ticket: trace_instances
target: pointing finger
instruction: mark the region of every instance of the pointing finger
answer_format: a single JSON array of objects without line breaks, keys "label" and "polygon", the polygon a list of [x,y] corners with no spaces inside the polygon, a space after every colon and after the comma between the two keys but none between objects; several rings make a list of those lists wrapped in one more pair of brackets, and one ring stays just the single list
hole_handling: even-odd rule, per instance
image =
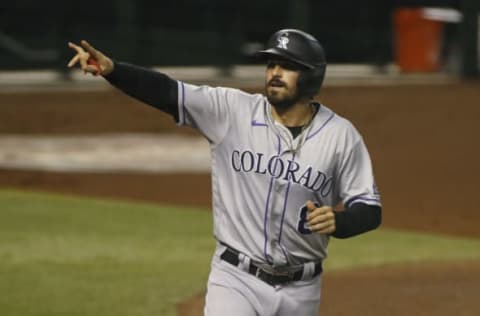
[{"label": "pointing finger", "polygon": [[69,41],[68,46],[73,49],[77,52],[77,55],[69,62],[68,66],[70,67],[79,62],[80,62],[81,67],[84,72],[87,65],[87,61],[90,56],[90,54],[86,52],[83,48]]},{"label": "pointing finger", "polygon": [[99,55],[98,51],[89,44],[86,40],[82,40],[81,43],[82,47],[89,52],[91,56],[92,56],[96,59],[98,59]]},{"label": "pointing finger", "polygon": [[72,67],[73,66],[79,61],[80,55],[76,54],[78,55],[76,55],[72,58],[68,64],[68,67]]},{"label": "pointing finger", "polygon": [[85,71],[87,67],[88,66],[87,61],[89,57],[89,54],[87,53],[82,54],[79,58],[79,61],[81,65],[81,69]]},{"label": "pointing finger", "polygon": [[73,49],[78,53],[84,53],[84,52],[83,48],[71,42],[70,43],[69,41],[68,46]]}]

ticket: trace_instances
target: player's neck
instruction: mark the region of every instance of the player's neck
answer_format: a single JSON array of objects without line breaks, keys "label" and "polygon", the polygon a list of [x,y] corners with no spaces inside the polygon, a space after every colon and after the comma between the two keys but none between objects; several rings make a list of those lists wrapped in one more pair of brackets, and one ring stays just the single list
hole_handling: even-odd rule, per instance
[{"label": "player's neck", "polygon": [[295,104],[287,108],[278,108],[272,105],[271,110],[272,116],[274,120],[280,123],[285,126],[290,127],[302,126],[308,124],[311,120],[314,114],[315,109],[310,100],[303,100],[305,101],[295,103]]}]

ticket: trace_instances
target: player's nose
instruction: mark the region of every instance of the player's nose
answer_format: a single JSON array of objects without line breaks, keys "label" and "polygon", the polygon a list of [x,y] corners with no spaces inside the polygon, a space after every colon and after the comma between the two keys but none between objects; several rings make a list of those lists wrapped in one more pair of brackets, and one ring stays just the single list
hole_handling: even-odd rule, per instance
[{"label": "player's nose", "polygon": [[281,79],[282,77],[282,68],[278,66],[274,66],[276,67],[269,68],[267,74],[267,78],[268,80],[277,79]]},{"label": "player's nose", "polygon": [[276,64],[276,66],[275,64],[273,68],[272,66],[271,72],[272,70],[272,75],[275,76],[281,76],[283,69],[280,65]]}]

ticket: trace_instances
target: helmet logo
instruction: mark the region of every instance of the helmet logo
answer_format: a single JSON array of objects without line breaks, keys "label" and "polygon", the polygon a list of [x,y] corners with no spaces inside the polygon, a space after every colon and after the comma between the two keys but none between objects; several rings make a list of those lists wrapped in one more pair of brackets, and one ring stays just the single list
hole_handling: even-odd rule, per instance
[{"label": "helmet logo", "polygon": [[278,43],[277,47],[283,49],[287,50],[288,49],[287,45],[289,42],[288,33],[284,33],[277,38]]}]

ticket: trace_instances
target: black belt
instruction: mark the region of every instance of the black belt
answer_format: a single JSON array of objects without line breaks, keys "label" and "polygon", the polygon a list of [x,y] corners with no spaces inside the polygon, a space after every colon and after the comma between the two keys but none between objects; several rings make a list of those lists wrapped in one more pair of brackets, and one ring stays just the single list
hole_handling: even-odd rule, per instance
[{"label": "black belt", "polygon": [[[253,275],[260,279],[268,284],[273,286],[301,280],[303,275],[303,267],[296,271],[292,272],[284,272],[272,273],[265,270],[251,262],[250,263],[248,272]],[[239,252],[234,249],[227,247],[227,249],[221,254],[220,258],[225,261],[235,266],[238,266],[240,262],[239,257]],[[318,275],[323,271],[321,262],[315,264],[314,272],[312,278]]]}]

